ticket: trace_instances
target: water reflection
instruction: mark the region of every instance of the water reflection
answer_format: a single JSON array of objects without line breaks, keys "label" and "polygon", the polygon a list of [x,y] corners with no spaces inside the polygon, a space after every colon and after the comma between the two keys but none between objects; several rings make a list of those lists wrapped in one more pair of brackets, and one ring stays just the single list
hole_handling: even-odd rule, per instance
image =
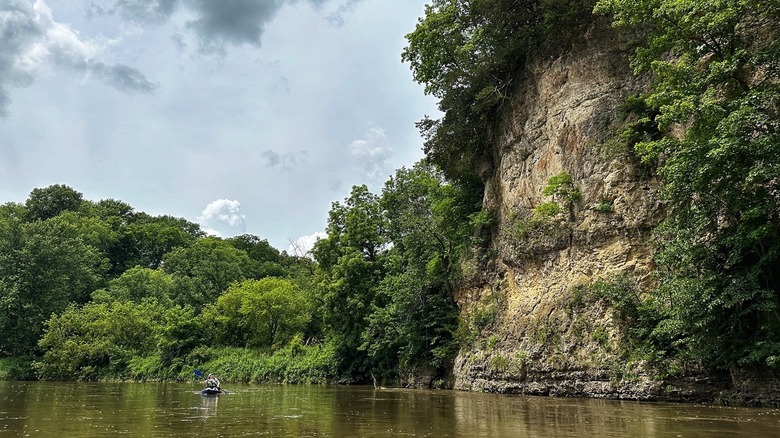
[{"label": "water reflection", "polygon": [[572,399],[506,396],[445,391],[423,391],[396,389],[376,390],[370,387],[312,386],[239,386],[229,395],[201,396],[194,384],[107,384],[28,382],[0,382],[0,435],[14,435],[85,437],[125,435],[136,436],[244,436],[248,435],[361,437],[386,436],[459,437],[725,437],[780,436],[780,413],[776,410]]},{"label": "water reflection", "polygon": [[217,415],[217,409],[220,396],[210,395],[200,395],[201,400],[201,404],[204,418],[213,417]]}]

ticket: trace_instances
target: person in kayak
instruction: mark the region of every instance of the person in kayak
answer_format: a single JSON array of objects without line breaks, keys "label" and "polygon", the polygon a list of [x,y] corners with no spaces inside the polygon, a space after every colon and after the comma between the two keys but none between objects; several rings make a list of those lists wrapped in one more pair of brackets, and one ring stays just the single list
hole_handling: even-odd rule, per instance
[{"label": "person in kayak", "polygon": [[213,373],[209,373],[208,377],[205,382],[207,387],[207,388],[220,390],[221,392],[220,382]]}]

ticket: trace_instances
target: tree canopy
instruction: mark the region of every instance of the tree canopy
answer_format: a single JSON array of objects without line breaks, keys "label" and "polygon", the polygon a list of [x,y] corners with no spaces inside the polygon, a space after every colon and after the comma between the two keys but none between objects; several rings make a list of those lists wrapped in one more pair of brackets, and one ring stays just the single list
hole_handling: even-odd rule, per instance
[{"label": "tree canopy", "polygon": [[[325,237],[313,249],[314,260],[280,252],[258,236],[244,235],[225,239],[205,235],[198,225],[180,218],[148,215],[119,200],[88,201],[67,185],[34,190],[28,203],[0,205],[0,328],[16,335],[0,341],[0,356],[31,356],[39,379],[162,378],[179,374],[191,366],[242,350],[242,357],[284,357],[288,368],[271,367],[273,374],[295,369],[294,357],[313,356],[314,369],[338,380],[364,382],[373,374],[390,379],[417,366],[433,366],[444,371],[451,362],[458,345],[454,338],[457,311],[452,294],[458,275],[458,260],[472,234],[467,217],[475,207],[473,193],[447,182],[434,166],[419,163],[410,169],[402,169],[389,181],[381,195],[371,193],[366,186],[355,186],[346,200],[332,204]],[[52,202],[55,207],[38,210],[50,212],[31,215],[28,207],[43,203],[47,193],[79,202]]]},{"label": "tree canopy", "polygon": [[409,63],[415,80],[425,86],[425,92],[439,98],[438,108],[445,114],[438,120],[426,117],[417,124],[425,140],[424,148],[427,158],[442,169],[447,177],[455,181],[480,187],[484,176],[480,170],[492,166],[492,149],[502,105],[513,89],[515,82],[527,60],[542,46],[548,36],[555,38],[557,44],[548,45],[560,49],[584,24],[591,21],[592,0],[435,0],[426,6],[425,15],[420,18],[414,31],[406,35],[408,43],[402,54],[402,60]]}]

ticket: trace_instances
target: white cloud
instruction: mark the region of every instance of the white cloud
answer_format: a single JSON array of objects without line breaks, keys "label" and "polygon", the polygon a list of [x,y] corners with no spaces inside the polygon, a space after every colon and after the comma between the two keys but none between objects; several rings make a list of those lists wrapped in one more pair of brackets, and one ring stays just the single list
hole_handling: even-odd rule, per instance
[{"label": "white cloud", "polygon": [[218,199],[208,204],[198,217],[197,220],[201,225],[204,231],[210,234],[218,236],[226,236],[246,233],[246,216],[240,213],[241,204],[238,200]]},{"label": "white cloud", "polygon": [[289,255],[304,256],[311,256],[310,252],[316,242],[317,241],[328,236],[325,232],[316,232],[310,235],[303,236],[290,243],[286,251]]},{"label": "white cloud", "polygon": [[389,144],[389,141],[383,128],[377,127],[371,127],[364,133],[363,138],[353,141],[349,147],[349,153],[356,163],[363,171],[366,176],[373,180],[377,181],[382,180],[387,177],[391,169],[390,160],[392,151]]},{"label": "white cloud", "polygon": [[221,237],[223,237],[222,233],[221,233],[217,230],[210,228],[202,226],[201,225],[201,230],[205,233],[210,236]]},{"label": "white cloud", "polygon": [[7,110],[10,103],[10,88],[30,85],[40,70],[48,65],[95,77],[114,88],[125,91],[152,92],[159,85],[151,82],[138,70],[122,64],[109,65],[98,59],[108,46],[107,42],[82,38],[77,31],[65,24],[55,21],[51,9],[44,0],[5,0],[0,7],[0,98],[0,115],[7,115]]}]

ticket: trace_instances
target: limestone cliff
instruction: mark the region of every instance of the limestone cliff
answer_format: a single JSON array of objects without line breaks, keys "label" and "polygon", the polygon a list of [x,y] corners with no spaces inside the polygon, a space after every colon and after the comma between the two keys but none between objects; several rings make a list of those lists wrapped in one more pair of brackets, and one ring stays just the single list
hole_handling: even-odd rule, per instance
[{"label": "limestone cliff", "polygon": [[[613,139],[627,117],[621,109],[627,96],[641,90],[642,82],[628,69],[629,47],[604,25],[596,24],[570,52],[554,56],[536,56],[517,79],[516,91],[504,106],[492,167],[486,174],[485,207],[497,214],[497,225],[488,254],[488,267],[460,290],[457,298],[470,331],[454,366],[455,389],[519,393],[647,399],[712,399],[724,384],[707,377],[677,385],[648,374],[640,360],[629,364],[620,350],[620,332],[613,309],[602,300],[585,298],[583,291],[598,283],[623,284],[626,292],[639,294],[653,284],[652,231],[662,218],[663,207],[657,196],[657,181],[625,148],[615,145]],[[542,194],[552,176],[566,173],[577,193],[568,203],[560,201],[560,212],[539,219],[535,209],[556,199]]]}]

